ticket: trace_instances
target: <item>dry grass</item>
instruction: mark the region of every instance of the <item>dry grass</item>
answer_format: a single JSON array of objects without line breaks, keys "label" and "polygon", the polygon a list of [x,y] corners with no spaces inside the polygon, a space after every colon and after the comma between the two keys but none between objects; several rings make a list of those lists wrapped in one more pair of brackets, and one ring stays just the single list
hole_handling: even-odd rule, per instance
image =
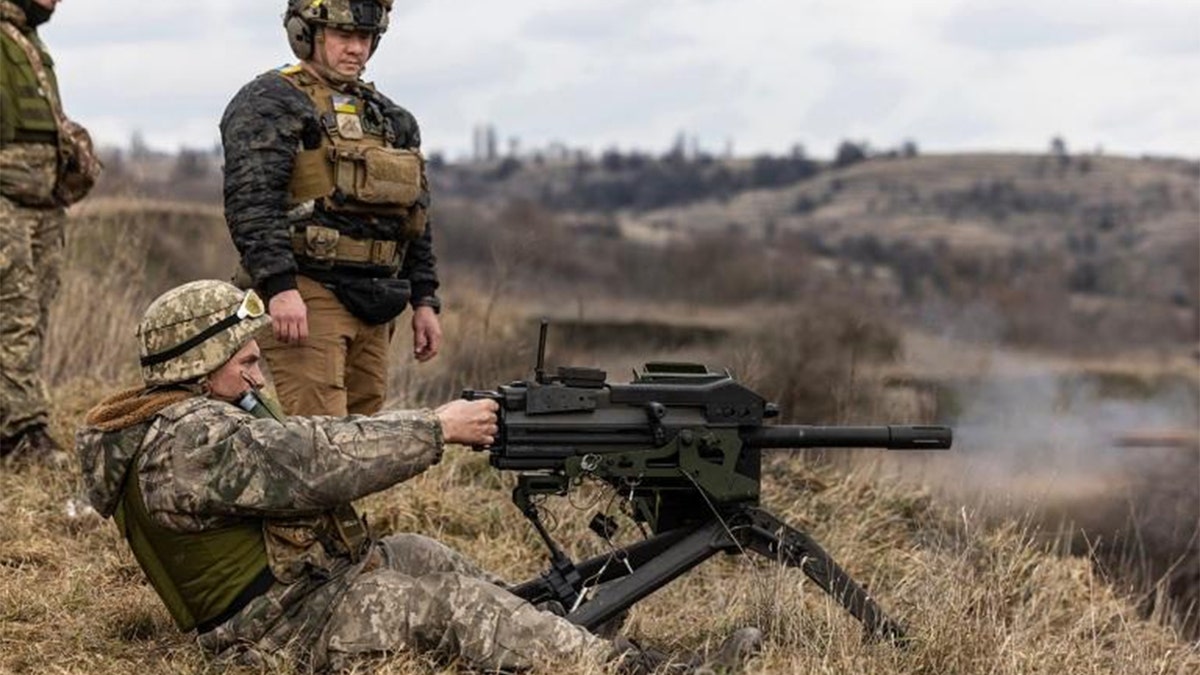
[{"label": "dry grass", "polygon": [[[1032,536],[1015,523],[991,527],[969,513],[947,513],[924,494],[897,484],[879,484],[862,473],[843,474],[788,458],[770,463],[764,503],[788,521],[811,532],[909,626],[917,642],[905,650],[861,643],[859,626],[797,572],[740,556],[713,560],[635,608],[625,631],[652,644],[701,650],[741,624],[760,625],[768,635],[765,653],[751,663],[748,672],[1029,673],[1033,672],[1190,673],[1200,666],[1200,654],[1159,623],[1139,619],[1131,605],[1101,581],[1084,559],[1058,557],[1034,544]],[[110,523],[67,516],[65,505],[76,489],[73,475],[42,470],[0,477],[0,645],[0,672],[43,673],[207,672],[204,658],[187,637],[178,634]],[[483,457],[459,449],[424,476],[364,501],[361,506],[383,530],[418,531],[437,537],[512,580],[531,576],[544,562],[536,538],[508,500],[509,478],[494,474]],[[580,505],[601,501],[596,491],[585,491],[574,505],[561,502],[552,508],[557,537],[577,552],[596,546],[584,525],[591,512]],[[385,673],[429,673],[443,668],[412,657],[376,664]],[[76,391],[59,390],[63,400],[81,400]],[[63,409],[58,415],[74,418],[79,412]]]},{"label": "dry grass", "polygon": [[[1096,575],[1085,559],[1060,556],[1038,543],[1032,530],[1012,521],[992,523],[908,485],[882,480],[869,469],[838,469],[783,456],[767,462],[764,504],[793,525],[810,532],[896,616],[907,624],[916,642],[904,650],[862,643],[859,626],[799,573],[743,556],[715,558],[634,608],[624,630],[636,639],[667,648],[705,649],[742,624],[761,626],[768,636],[764,653],[749,664],[749,673],[823,672],[828,673],[1191,673],[1200,669],[1200,652],[1162,621],[1140,619],[1134,606]],[[111,523],[68,514],[79,487],[74,473],[37,469],[0,477],[0,673],[215,673],[189,637],[178,634]],[[66,443],[89,405],[133,378],[132,361],[132,323],[145,299],[142,285],[125,283],[146,249],[131,245],[110,249],[75,249],[70,280],[53,320],[49,358],[55,374],[53,433]],[[545,556],[533,531],[508,500],[512,477],[493,472],[483,457],[458,448],[423,476],[363,501],[361,507],[380,531],[415,531],[439,538],[509,579],[521,580],[541,570]],[[393,380],[396,403],[430,403],[453,394],[461,385],[492,386],[528,369],[531,332],[501,306],[463,293],[447,321],[448,345],[437,362],[417,367],[402,362]],[[598,541],[584,526],[594,510],[608,504],[603,491],[590,487],[551,505],[550,522],[559,541],[579,556],[598,550]],[[457,672],[456,664],[436,664],[410,654],[363,666],[361,671],[395,674]],[[571,664],[546,664],[545,672],[589,672]],[[406,326],[395,341],[397,354],[408,351]]]}]

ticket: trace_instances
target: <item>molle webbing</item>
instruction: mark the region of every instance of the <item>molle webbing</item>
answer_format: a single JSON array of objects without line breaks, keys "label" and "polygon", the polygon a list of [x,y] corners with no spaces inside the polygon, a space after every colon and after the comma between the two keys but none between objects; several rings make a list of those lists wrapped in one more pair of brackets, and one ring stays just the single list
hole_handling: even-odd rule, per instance
[{"label": "molle webbing", "polygon": [[349,95],[336,90],[299,67],[292,66],[275,72],[306,96],[313,104],[322,131],[318,147],[298,150],[289,182],[289,201],[292,206],[318,200],[326,210],[358,214],[397,217],[415,220],[414,210],[424,211],[421,202],[426,189],[424,160],[418,150],[393,147],[396,139],[390,123],[369,100],[369,89]]},{"label": "molle webbing", "polygon": [[0,21],[0,44],[0,85],[4,90],[5,107],[0,116],[0,143],[44,143],[55,146],[58,142],[61,113],[57,97],[57,82],[48,67],[49,57],[32,40],[13,24],[6,21]]}]

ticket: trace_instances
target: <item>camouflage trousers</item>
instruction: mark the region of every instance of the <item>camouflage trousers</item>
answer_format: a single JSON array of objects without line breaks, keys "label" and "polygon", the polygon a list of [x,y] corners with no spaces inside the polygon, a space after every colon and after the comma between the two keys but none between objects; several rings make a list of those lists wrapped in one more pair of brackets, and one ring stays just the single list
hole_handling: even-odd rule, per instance
[{"label": "camouflage trousers", "polygon": [[29,427],[47,422],[48,406],[46,387],[40,374],[49,307],[58,290],[64,243],[65,211],[57,207],[38,208],[24,207],[0,196],[0,437],[12,437]]},{"label": "camouflage trousers", "polygon": [[462,555],[436,541],[417,535],[396,535],[382,541],[385,562],[378,569],[362,574],[350,587],[332,613],[320,642],[329,665],[336,669],[348,666],[355,656],[410,650],[451,658],[458,657],[475,668],[491,672],[523,670],[538,664],[549,665],[582,660],[599,664],[611,651],[611,644],[554,614],[541,611],[497,585],[498,579],[482,571]]},{"label": "camouflage trousers", "polygon": [[317,671],[350,669],[364,657],[378,657],[407,651],[447,659],[458,658],[473,667],[488,672],[525,670],[537,664],[601,663],[612,654],[612,644],[551,613],[541,611],[502,588],[502,582],[454,550],[430,538],[410,533],[384,537],[362,565],[322,582],[303,581],[289,586],[278,584],[229,621],[198,638],[202,647],[217,654],[219,662],[268,668],[281,667],[280,659],[295,660]]}]

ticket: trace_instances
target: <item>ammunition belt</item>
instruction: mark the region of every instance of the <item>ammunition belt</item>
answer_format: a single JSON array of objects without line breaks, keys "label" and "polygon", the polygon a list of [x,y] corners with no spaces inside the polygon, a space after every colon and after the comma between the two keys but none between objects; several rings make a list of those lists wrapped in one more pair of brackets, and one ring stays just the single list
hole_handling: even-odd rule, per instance
[{"label": "ammunition belt", "polygon": [[292,250],[308,262],[313,262],[319,265],[330,266],[342,264],[361,265],[398,269],[400,265],[400,251],[398,242],[390,240],[358,239],[344,235],[332,228],[314,225],[308,225],[292,231]]}]

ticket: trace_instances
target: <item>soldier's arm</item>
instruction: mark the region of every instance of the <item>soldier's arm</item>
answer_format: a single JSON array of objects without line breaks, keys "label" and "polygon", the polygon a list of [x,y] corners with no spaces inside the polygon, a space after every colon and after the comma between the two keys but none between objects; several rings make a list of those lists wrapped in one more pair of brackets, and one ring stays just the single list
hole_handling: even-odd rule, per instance
[{"label": "soldier's arm", "polygon": [[232,238],[255,285],[269,297],[296,287],[295,276],[297,268],[291,245],[291,231],[287,216],[289,208],[289,183],[297,151],[315,134],[318,143],[320,131],[311,105],[307,98],[278,75],[269,72],[243,87],[228,105],[220,124],[225,163],[224,184],[225,214]]},{"label": "soldier's arm", "polygon": [[178,421],[159,419],[146,442],[162,449],[148,456],[141,472],[148,511],[167,526],[217,517],[285,517],[315,514],[395,485],[422,472],[440,460],[443,448],[442,428],[433,410],[391,411],[372,416],[289,418],[284,422],[252,417],[230,405],[209,402],[189,409]]}]

